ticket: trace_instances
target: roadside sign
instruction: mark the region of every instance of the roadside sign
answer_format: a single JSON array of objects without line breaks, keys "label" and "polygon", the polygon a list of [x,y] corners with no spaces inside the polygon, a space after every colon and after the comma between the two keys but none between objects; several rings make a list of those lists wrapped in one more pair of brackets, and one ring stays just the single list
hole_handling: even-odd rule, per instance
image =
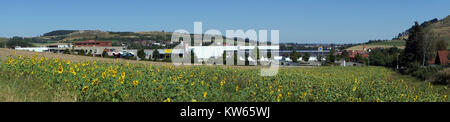
[{"label": "roadside sign", "polygon": [[165,49],[164,52],[167,53],[172,53],[172,49]]},{"label": "roadside sign", "polygon": [[323,52],[323,47],[321,46],[318,47],[318,52]]}]

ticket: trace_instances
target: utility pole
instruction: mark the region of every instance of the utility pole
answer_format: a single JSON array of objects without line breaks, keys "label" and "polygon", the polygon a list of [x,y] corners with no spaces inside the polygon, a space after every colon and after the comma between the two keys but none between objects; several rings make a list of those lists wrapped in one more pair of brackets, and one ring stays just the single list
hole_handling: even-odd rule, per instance
[{"label": "utility pole", "polygon": [[425,54],[426,56],[425,52],[426,52],[424,48],[423,53],[423,57],[422,66],[426,65],[425,64]]},{"label": "utility pole", "polygon": [[398,60],[399,53],[398,52],[396,57],[398,57],[396,59],[397,65],[396,66],[398,67],[396,67],[398,71],[399,67]]},{"label": "utility pole", "polygon": [[369,54],[368,55],[368,66],[370,66],[370,55],[371,49],[368,49]]}]

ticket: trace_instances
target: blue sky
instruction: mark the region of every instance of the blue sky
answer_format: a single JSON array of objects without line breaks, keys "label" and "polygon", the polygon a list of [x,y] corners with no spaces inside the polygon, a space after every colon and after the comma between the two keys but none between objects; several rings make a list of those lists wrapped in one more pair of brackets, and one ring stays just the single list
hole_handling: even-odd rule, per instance
[{"label": "blue sky", "polygon": [[435,18],[442,19],[450,14],[450,0],[444,0],[225,0],[219,1],[205,0],[89,0],[0,0],[0,37],[25,36],[37,36],[53,30],[72,30],[76,29],[85,30],[126,31],[173,31],[179,29],[185,29],[193,33],[193,21],[203,21],[203,30],[218,29],[225,35],[225,30],[234,29],[241,29],[245,30],[252,29],[258,30],[263,29],[275,29],[280,30],[280,41],[285,42],[312,43],[354,43],[365,42],[371,39],[390,39],[411,26],[415,20],[421,22]]}]

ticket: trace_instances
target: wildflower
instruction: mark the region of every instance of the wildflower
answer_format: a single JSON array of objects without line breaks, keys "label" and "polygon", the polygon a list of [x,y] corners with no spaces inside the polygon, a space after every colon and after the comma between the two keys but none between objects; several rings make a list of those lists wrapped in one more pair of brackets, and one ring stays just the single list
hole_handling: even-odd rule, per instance
[{"label": "wildflower", "polygon": [[236,88],[236,92],[240,91],[239,90],[239,86],[237,84],[235,90]]},{"label": "wildflower", "polygon": [[172,99],[168,98],[167,99],[162,102],[171,102],[171,100]]},{"label": "wildflower", "polygon": [[123,84],[124,84],[124,80],[125,81],[123,78],[119,78],[120,83]]},{"label": "wildflower", "polygon": [[112,72],[112,77],[114,77],[115,78],[117,74],[117,72],[118,71],[114,70]]},{"label": "wildflower", "polygon": [[89,87],[88,86],[84,86],[82,89],[82,91],[83,93],[88,91]]},{"label": "wildflower", "polygon": [[139,82],[138,80],[134,80],[133,83],[134,86],[136,86],[140,83]]},{"label": "wildflower", "polygon": [[93,80],[91,84],[92,85],[96,85],[100,84],[101,81],[97,80],[99,79],[97,78]]},{"label": "wildflower", "polygon": [[281,92],[280,94],[278,94],[277,98],[277,102],[280,102],[282,96]]},{"label": "wildflower", "polygon": [[224,84],[224,81],[221,81],[220,83],[220,87],[221,89]]},{"label": "wildflower", "polygon": [[353,91],[357,91],[355,90],[357,89],[355,85],[353,88]]},{"label": "wildflower", "polygon": [[74,69],[73,68],[73,67],[70,67],[70,71],[75,77],[76,73]]},{"label": "wildflower", "polygon": [[203,91],[203,98],[206,98],[207,94],[206,90],[204,93]]},{"label": "wildflower", "polygon": [[63,71],[63,67],[61,66],[59,66],[58,71],[58,72],[60,75]]},{"label": "wildflower", "polygon": [[304,96],[305,98],[307,94],[308,93],[304,92],[301,97],[303,100],[304,98]]},{"label": "wildflower", "polygon": [[117,90],[116,89],[113,93],[114,97],[115,96],[117,95],[119,91]]},{"label": "wildflower", "polygon": [[380,98],[377,98],[376,102],[380,102]]},{"label": "wildflower", "polygon": [[127,73],[123,72],[121,74],[122,79],[124,79],[126,74]]},{"label": "wildflower", "polygon": [[106,77],[106,72],[102,72],[102,78],[105,79]]},{"label": "wildflower", "polygon": [[10,64],[15,60],[13,59],[10,57],[9,56],[7,64]]}]

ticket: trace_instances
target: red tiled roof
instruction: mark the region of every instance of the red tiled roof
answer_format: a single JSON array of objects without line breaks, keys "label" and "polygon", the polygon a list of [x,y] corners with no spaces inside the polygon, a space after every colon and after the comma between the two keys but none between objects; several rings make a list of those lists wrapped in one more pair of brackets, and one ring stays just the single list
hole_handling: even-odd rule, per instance
[{"label": "red tiled roof", "polygon": [[[435,64],[439,63],[441,65],[448,65],[449,63],[448,57],[449,55],[449,51],[445,50],[439,50],[441,51],[437,51],[437,55],[435,57],[435,58],[434,58],[427,63],[431,64]],[[440,60],[438,60],[439,62],[436,61],[436,57],[437,58]]]},{"label": "red tiled roof", "polygon": [[368,58],[370,56],[367,54],[362,54],[361,56],[364,58]]}]

